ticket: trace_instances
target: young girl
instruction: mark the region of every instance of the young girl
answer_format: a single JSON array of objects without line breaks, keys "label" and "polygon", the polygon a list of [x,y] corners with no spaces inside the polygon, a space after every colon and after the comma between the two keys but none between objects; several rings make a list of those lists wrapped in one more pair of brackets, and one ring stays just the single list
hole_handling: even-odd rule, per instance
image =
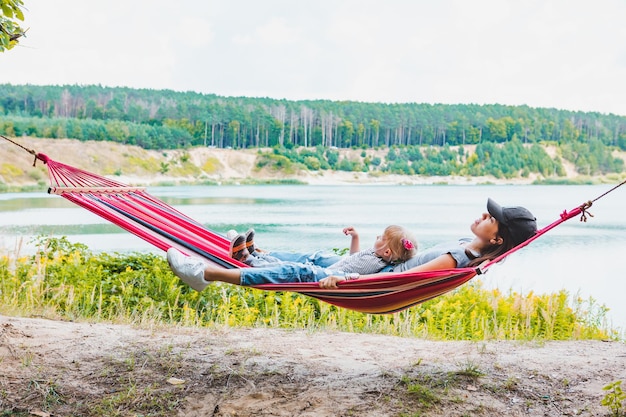
[{"label": "young girl", "polygon": [[224,269],[206,265],[203,260],[187,257],[174,248],[170,248],[167,252],[168,263],[178,277],[197,291],[201,291],[212,281],[220,281],[240,285],[254,285],[270,283],[301,282],[315,282],[331,275],[341,276],[346,279],[356,279],[362,274],[371,274],[379,272],[388,265],[407,261],[415,255],[417,246],[413,237],[401,226],[391,225],[386,228],[381,236],[377,237],[372,248],[360,251],[359,246],[359,236],[355,229],[350,227],[344,229],[344,233],[351,236],[350,255],[327,267],[317,265],[297,263],[284,261],[259,268]]},{"label": "young girl", "polygon": [[[362,274],[375,273],[394,263],[403,262],[412,257],[408,251],[415,252],[413,238],[408,236],[408,232],[400,226],[392,225],[387,227],[382,235],[389,243],[385,253],[375,253],[376,244],[373,248],[360,251],[360,236],[354,227],[347,227],[342,230],[343,234],[351,236],[349,255],[356,255],[343,260],[340,255],[328,253],[313,256],[308,255],[306,259],[302,259],[302,254],[295,254],[297,260],[293,260],[294,254],[286,255],[280,252],[274,255],[255,248],[254,239],[255,232],[250,228],[246,233],[237,235],[232,238],[230,256],[233,258],[250,266],[257,267],[269,266],[283,262],[312,263],[319,266],[328,267],[332,269],[337,269],[341,266],[341,262],[345,263],[349,261],[356,263],[358,258],[359,265],[346,272],[354,272]],[[386,259],[394,253],[399,255],[390,261]]]}]

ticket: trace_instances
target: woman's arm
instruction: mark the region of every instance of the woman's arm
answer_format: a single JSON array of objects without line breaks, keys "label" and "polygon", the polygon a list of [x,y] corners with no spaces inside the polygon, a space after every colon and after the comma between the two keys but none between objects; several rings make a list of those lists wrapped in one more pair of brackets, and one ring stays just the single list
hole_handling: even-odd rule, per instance
[{"label": "woman's arm", "polygon": [[[420,272],[437,270],[450,269],[456,268],[457,262],[449,253],[440,256],[428,262],[405,271],[402,273],[411,272]],[[347,280],[345,276],[329,276],[318,281],[321,288],[337,288],[337,283]],[[370,274],[368,275],[361,275],[360,278],[374,277],[377,274]]]},{"label": "woman's arm", "polygon": [[432,260],[421,265],[416,266],[405,271],[418,272],[449,269],[457,268],[457,263],[451,254],[447,253],[442,255],[441,255]]}]

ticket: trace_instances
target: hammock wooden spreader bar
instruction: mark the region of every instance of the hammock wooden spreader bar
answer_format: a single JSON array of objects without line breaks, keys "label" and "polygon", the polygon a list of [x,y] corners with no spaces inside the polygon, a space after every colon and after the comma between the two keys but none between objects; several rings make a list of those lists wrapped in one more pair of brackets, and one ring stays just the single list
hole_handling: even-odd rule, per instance
[{"label": "hammock wooden spreader bar", "polygon": [[[245,267],[246,265],[228,257],[229,242],[222,236],[212,231],[160,200],[152,196],[143,189],[129,186],[53,160],[41,153],[36,156],[47,164],[51,185],[48,192],[57,194],[132,233],[156,247],[165,251],[171,247],[175,247],[187,254],[202,257],[207,261],[222,267]],[[225,254],[225,256],[216,256],[216,253]]]},{"label": "hammock wooden spreader bar", "polygon": [[[142,188],[133,187],[53,160],[41,152],[35,156],[47,165],[51,184],[49,190],[113,223],[164,251],[173,246],[186,254],[202,258],[208,262],[223,268],[244,268],[248,266],[229,257],[229,240],[222,235],[209,229],[162,201],[152,196]],[[315,283],[264,284],[253,287],[264,290],[297,292],[337,306],[362,312],[379,314],[397,312],[448,292],[467,282],[478,274],[484,273],[489,267],[532,242],[563,222],[579,215],[586,219],[586,211],[592,203],[591,201],[569,211],[564,211],[556,221],[540,230],[530,239],[497,258],[477,268],[461,268],[426,272],[382,273],[370,278],[341,282],[338,289],[322,289]]]}]

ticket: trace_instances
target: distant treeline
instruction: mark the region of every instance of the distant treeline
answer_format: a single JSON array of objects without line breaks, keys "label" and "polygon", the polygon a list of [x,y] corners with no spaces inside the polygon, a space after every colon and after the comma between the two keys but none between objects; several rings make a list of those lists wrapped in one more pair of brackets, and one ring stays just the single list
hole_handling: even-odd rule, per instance
[{"label": "distant treeline", "polygon": [[[563,157],[574,162],[583,173],[622,171],[624,165],[610,156],[611,149],[626,150],[626,117],[592,112],[576,112],[553,109],[497,105],[392,104],[318,100],[306,101],[291,101],[266,98],[227,97],[189,92],[73,85],[59,86],[44,86],[0,84],[0,134],[17,137],[24,136],[120,142],[149,149],[171,149],[199,146],[240,149],[244,148],[271,147],[288,150],[299,147],[328,149],[341,148],[358,148],[367,149],[384,147],[405,149],[422,148],[422,156],[429,156],[426,148],[440,148],[430,152],[434,164],[444,148],[457,145],[479,145],[493,151],[492,145],[519,143],[523,145],[551,143],[559,147]],[[522,149],[516,145],[510,147],[512,153]],[[558,168],[551,166],[545,170],[556,172]],[[405,154],[396,165],[409,158]]]}]

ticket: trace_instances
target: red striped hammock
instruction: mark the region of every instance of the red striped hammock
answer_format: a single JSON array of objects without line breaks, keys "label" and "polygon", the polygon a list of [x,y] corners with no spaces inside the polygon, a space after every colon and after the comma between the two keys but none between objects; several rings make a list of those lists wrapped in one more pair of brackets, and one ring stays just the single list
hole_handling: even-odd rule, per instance
[{"label": "red striped hammock", "polygon": [[[229,241],[222,235],[208,229],[174,208],[147,193],[145,189],[127,185],[53,160],[41,152],[35,156],[47,165],[51,186],[47,192],[57,194],[113,223],[164,251],[171,247],[175,247],[186,254],[200,257],[209,262],[224,268],[243,268],[248,266],[229,257]],[[540,230],[530,239],[497,258],[476,268],[462,268],[415,273],[381,273],[372,278],[341,282],[338,289],[322,289],[315,283],[266,284],[253,287],[265,290],[298,292],[337,306],[362,312],[379,314],[397,312],[448,292],[467,282],[478,274],[484,273],[489,267],[530,243],[561,223],[580,214],[585,219],[585,211],[592,203],[588,202],[570,211],[564,211],[556,221]]]}]

